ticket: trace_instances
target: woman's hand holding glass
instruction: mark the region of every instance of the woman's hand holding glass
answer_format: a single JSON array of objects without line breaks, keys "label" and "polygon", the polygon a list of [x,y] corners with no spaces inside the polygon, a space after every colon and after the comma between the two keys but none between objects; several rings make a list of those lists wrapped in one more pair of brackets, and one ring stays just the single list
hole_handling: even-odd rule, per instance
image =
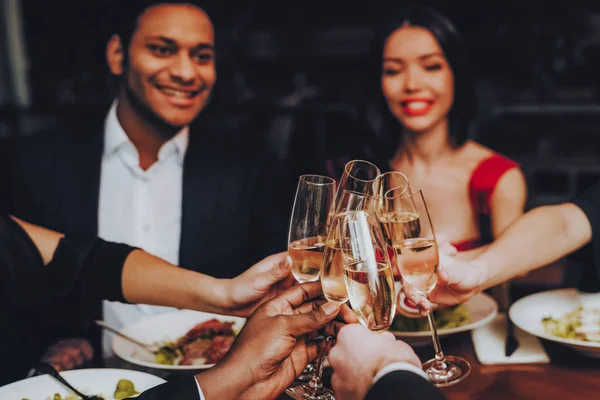
[{"label": "woman's hand holding glass", "polygon": [[[405,188],[401,188],[387,192],[383,201],[383,211],[397,215],[411,214],[415,217],[408,222],[398,218],[383,228],[389,232],[393,242],[403,283],[407,289],[427,298],[437,284],[439,261],[439,254],[437,242],[423,193],[418,187],[410,185]],[[463,380],[470,372],[470,364],[465,360],[459,357],[445,356],[442,351],[432,312],[428,312],[427,316],[433,338],[435,353],[435,358],[424,363],[423,367],[433,384],[437,386],[450,386]]]}]

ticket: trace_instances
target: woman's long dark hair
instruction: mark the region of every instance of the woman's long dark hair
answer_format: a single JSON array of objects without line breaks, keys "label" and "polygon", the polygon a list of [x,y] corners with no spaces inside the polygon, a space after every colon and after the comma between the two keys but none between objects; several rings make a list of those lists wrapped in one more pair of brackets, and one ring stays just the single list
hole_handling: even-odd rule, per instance
[{"label": "woman's long dark hair", "polygon": [[465,43],[453,24],[444,16],[429,8],[420,6],[413,6],[402,9],[393,15],[376,33],[373,39],[366,66],[365,75],[366,81],[357,115],[361,123],[369,132],[368,144],[370,148],[368,152],[381,162],[387,162],[394,156],[402,142],[404,133],[401,124],[390,111],[381,89],[382,64],[384,47],[387,38],[396,30],[406,24],[422,27],[431,32],[438,42],[454,75],[454,101],[448,116],[451,142],[456,147],[462,146],[468,138],[470,126],[475,117],[476,111],[476,99],[474,90],[471,84],[469,75]]}]

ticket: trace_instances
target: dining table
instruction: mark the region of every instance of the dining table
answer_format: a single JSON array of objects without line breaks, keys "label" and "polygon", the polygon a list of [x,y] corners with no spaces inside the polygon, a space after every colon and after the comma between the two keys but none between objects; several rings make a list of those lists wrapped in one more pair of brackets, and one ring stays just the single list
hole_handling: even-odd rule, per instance
[{"label": "dining table", "polygon": [[[483,365],[478,361],[471,337],[471,330],[442,337],[441,342],[445,355],[454,355],[462,357],[470,362],[472,369],[469,375],[462,381],[452,386],[440,389],[447,400],[521,400],[525,399],[558,400],[596,400],[600,399],[600,359],[586,356],[560,343],[539,338],[541,343],[550,359],[550,363],[540,364],[517,364]],[[511,296],[513,301],[529,294],[558,288],[558,286],[534,285],[513,287]],[[155,374],[169,380],[179,378],[182,374],[161,373],[157,370],[147,369],[121,362],[111,367],[137,369]],[[413,347],[422,362],[434,357],[433,345]],[[331,388],[330,381],[332,370],[327,363],[323,373],[324,386]],[[284,392],[277,400],[291,399]],[[397,399],[402,399],[401,393]]]},{"label": "dining table", "polygon": [[[600,360],[585,356],[563,345],[545,340],[540,341],[552,361],[548,364],[483,365],[478,362],[469,331],[441,339],[445,354],[464,357],[470,362],[472,369],[470,375],[461,382],[452,386],[440,389],[447,400],[511,400],[536,399],[547,400],[556,399],[565,400],[570,399],[585,400],[600,399]],[[433,355],[433,345],[414,348],[421,361],[429,360]],[[330,388],[331,368],[324,368],[324,384]],[[283,394],[278,399],[291,399],[287,395]],[[400,393],[397,399],[402,399]]]},{"label": "dining table", "polygon": [[[586,356],[562,344],[544,339],[539,339],[551,362],[543,364],[520,364],[482,365],[477,359],[471,337],[472,332],[468,331],[440,338],[444,354],[464,357],[471,364],[472,370],[464,380],[452,386],[440,389],[447,400],[556,400],[600,400],[600,359]],[[538,285],[522,285],[512,288],[511,296],[514,301],[529,294],[557,288],[556,286]],[[434,356],[433,344],[413,348],[423,363]],[[330,387],[331,368],[325,368],[323,373],[325,386]],[[278,400],[291,399],[287,395],[283,394]],[[397,399],[402,399],[401,393]]]}]

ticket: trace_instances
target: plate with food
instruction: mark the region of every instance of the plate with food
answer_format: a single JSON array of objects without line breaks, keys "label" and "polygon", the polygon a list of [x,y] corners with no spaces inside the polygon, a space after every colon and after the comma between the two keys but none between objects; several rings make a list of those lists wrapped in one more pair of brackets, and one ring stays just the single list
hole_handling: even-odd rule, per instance
[{"label": "plate with food", "polygon": [[[438,334],[440,338],[457,333],[471,330],[482,326],[488,323],[494,319],[498,312],[498,306],[495,300],[489,294],[481,293],[473,297],[463,304],[450,307],[440,307],[434,310],[434,315]],[[432,337],[426,317],[414,318],[398,315],[394,319],[390,330],[397,338],[402,340],[413,346],[420,346],[432,344]]]},{"label": "plate with food", "polygon": [[590,294],[580,292],[575,289],[559,289],[529,295],[515,302],[510,309],[509,316],[516,326],[529,333],[544,339],[564,344],[585,355],[600,358],[600,293]]},{"label": "plate with food", "polygon": [[126,361],[141,366],[165,370],[185,370],[192,371],[210,368],[215,364],[227,353],[245,322],[246,318],[227,316],[188,310],[181,310],[173,312],[149,317],[137,322],[122,329],[121,333],[146,344],[155,345],[161,348],[158,352],[154,354],[143,348],[118,336],[113,337],[112,345],[113,351],[117,356]]},{"label": "plate with food", "polygon": [[[91,395],[96,395],[106,400],[119,400],[136,396],[140,393],[165,382],[162,378],[146,373],[138,371],[119,369],[81,369],[61,372],[61,376],[75,388],[84,394]],[[41,375],[19,381],[0,387],[0,399],[5,400],[79,400],[80,398],[74,394],[67,388],[49,375]]]}]

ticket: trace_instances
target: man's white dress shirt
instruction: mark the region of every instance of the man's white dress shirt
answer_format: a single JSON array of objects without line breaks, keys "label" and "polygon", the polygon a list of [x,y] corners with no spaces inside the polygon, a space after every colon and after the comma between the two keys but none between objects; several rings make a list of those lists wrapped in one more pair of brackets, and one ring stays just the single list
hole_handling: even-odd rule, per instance
[{"label": "man's white dress shirt", "polygon": [[[102,159],[98,217],[98,235],[104,240],[123,243],[141,248],[147,252],[178,265],[181,225],[183,164],[189,137],[189,129],[185,127],[161,147],[158,156],[158,161],[145,171],[140,168],[138,152],[118,121],[115,102],[112,106],[105,121],[104,150]],[[104,301],[103,308],[104,320],[118,330],[147,316],[172,311],[172,308],[143,305],[133,305]],[[103,332],[103,354],[105,359],[113,355],[111,347],[112,334]]]}]

